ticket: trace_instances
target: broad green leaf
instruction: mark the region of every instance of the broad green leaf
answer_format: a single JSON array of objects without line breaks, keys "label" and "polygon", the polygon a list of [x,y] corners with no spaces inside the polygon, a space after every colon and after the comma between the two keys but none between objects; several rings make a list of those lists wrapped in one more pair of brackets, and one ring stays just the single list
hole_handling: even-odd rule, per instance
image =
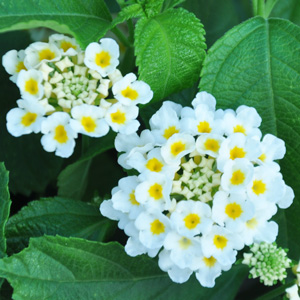
[{"label": "broad green leaf", "polygon": [[218,105],[224,108],[235,108],[242,104],[255,107],[263,119],[262,126],[263,133],[273,133],[286,142],[287,152],[285,158],[280,162],[284,179],[295,191],[296,197],[292,206],[283,213],[286,217],[287,229],[283,228],[285,221],[280,223],[280,241],[287,238],[281,235],[287,235],[291,258],[299,259],[300,247],[299,237],[300,233],[299,219],[300,211],[300,187],[299,183],[300,173],[300,155],[298,149],[300,145],[300,84],[300,28],[289,21],[278,19],[272,19],[266,20],[260,17],[256,17],[247,21],[232,29],[210,49],[205,61],[200,82],[200,88],[211,93],[216,97]]},{"label": "broad green leaf", "polygon": [[85,194],[89,179],[88,175],[93,158],[102,153],[114,147],[114,142],[115,134],[110,133],[106,136],[93,141],[93,142],[84,155],[77,161],[67,166],[60,174],[58,178],[58,188],[59,186],[58,194],[59,196],[66,197],[79,200],[82,199]]},{"label": "broad green leaf", "polygon": [[[12,193],[17,194],[29,195],[33,192],[42,194],[50,182],[56,179],[61,167],[63,160],[52,153],[45,152],[40,142],[41,135],[32,134],[16,138],[12,136],[7,132],[6,125],[6,115],[9,110],[17,106],[16,102],[20,97],[20,92],[16,85],[9,80],[10,75],[6,73],[1,63],[0,66],[0,112],[0,161],[3,161],[10,172],[10,181],[9,186]],[[8,51],[12,49],[24,49],[30,42],[27,32],[8,32],[10,33],[0,34],[1,39],[0,54],[0,58]]]},{"label": "broad green leaf", "polygon": [[28,246],[29,237],[38,237],[44,235],[57,235],[79,237],[99,241],[103,241],[109,232],[110,226],[114,230],[114,225],[109,219],[105,218],[100,214],[98,206],[78,201],[56,197],[31,202],[8,220],[6,227],[6,231],[8,250],[9,254],[17,252]]},{"label": "broad green leaf", "polygon": [[3,163],[0,163],[0,256],[1,258],[5,256],[6,256],[6,249],[7,243],[5,233],[5,226],[9,216],[10,212],[10,208],[11,202],[8,187],[8,183],[9,179],[8,172],[7,172]]},{"label": "broad green leaf", "polygon": [[206,39],[208,48],[227,31],[236,25],[243,21],[252,16],[252,1],[246,0],[228,0],[224,1],[216,0],[200,0],[196,1],[192,0],[187,0],[181,5],[186,9],[194,12],[196,16],[200,19],[204,26],[206,33]]},{"label": "broad green leaf", "polygon": [[135,44],[136,62],[139,68],[139,79],[143,80],[149,84],[154,92],[154,101],[161,100],[171,94],[188,87],[197,81],[205,54],[204,50],[206,47],[205,43],[203,26],[195,16],[184,9],[171,9],[152,18],[142,18],[137,23],[135,33]]},{"label": "broad green leaf", "polygon": [[91,0],[87,2],[83,0],[70,0],[66,1],[44,0],[27,0],[26,2],[20,1],[4,1],[0,2],[0,32],[15,30],[26,29],[37,27],[47,27],[59,32],[69,34],[75,37],[80,44],[84,47],[91,42],[96,41],[103,36],[111,27],[111,17],[104,0]]},{"label": "broad green leaf", "polygon": [[287,19],[297,24],[298,25],[300,25],[300,1],[298,0],[278,0],[277,4],[276,4],[271,13],[272,18],[273,17],[278,17]]},{"label": "broad green leaf", "polygon": [[143,9],[141,5],[136,3],[128,6],[126,6],[123,8],[121,10],[118,14],[116,18],[113,20],[112,25],[113,27],[120,23],[121,23],[128,20],[132,18],[140,17],[144,15],[144,13]]},{"label": "broad green leaf", "polygon": [[246,268],[242,266],[235,267],[230,271],[223,274],[217,281],[216,287],[212,289],[202,288],[198,282],[193,278],[183,285],[172,283],[167,274],[159,270],[156,260],[143,256],[134,258],[127,256],[123,248],[117,243],[102,244],[81,239],[45,236],[45,237],[31,239],[28,248],[19,253],[7,258],[0,260],[0,275],[8,280],[14,289],[13,299],[18,300],[55,299],[59,300],[78,299],[137,300],[141,299],[146,300],[154,299],[158,300],[173,299],[208,299],[215,300],[220,299],[225,300],[234,299],[237,289],[244,277]]}]

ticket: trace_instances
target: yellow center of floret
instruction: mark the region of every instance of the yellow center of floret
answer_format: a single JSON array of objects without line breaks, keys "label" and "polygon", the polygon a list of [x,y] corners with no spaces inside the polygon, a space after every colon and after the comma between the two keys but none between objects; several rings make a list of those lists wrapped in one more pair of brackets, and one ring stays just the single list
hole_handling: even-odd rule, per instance
[{"label": "yellow center of floret", "polygon": [[21,122],[21,124],[25,126],[26,127],[30,126],[33,122],[34,123],[37,117],[37,114],[35,113],[28,112],[22,117]]},{"label": "yellow center of floret", "polygon": [[83,127],[86,132],[94,132],[97,126],[95,120],[92,118],[88,116],[89,117],[82,117],[81,122],[81,123]]},{"label": "yellow center of floret", "polygon": [[257,222],[256,218],[253,218],[251,219],[246,222],[246,226],[251,229],[253,229],[257,226],[258,222]]},{"label": "yellow center of floret", "polygon": [[258,158],[263,162],[266,160],[266,154],[264,153]]},{"label": "yellow center of floret", "polygon": [[111,56],[110,56],[109,52],[103,51],[101,52],[96,54],[95,59],[96,66],[97,65],[101,67],[104,68],[110,65]]},{"label": "yellow center of floret", "polygon": [[211,257],[207,258],[208,257],[204,257],[203,260],[206,266],[210,268],[214,266],[217,261],[212,255]]},{"label": "yellow center of floret", "polygon": [[232,185],[239,185],[243,183],[245,179],[246,178],[244,173],[240,170],[239,170],[232,172],[232,176],[230,180]]},{"label": "yellow center of floret", "polygon": [[137,91],[128,86],[127,88],[121,91],[122,96],[126,98],[129,98],[131,100],[136,100],[138,96],[139,95]]},{"label": "yellow center of floret", "polygon": [[192,213],[188,215],[183,219],[185,223],[185,226],[189,229],[194,229],[200,222],[200,218],[198,214],[196,214]]},{"label": "yellow center of floret", "polygon": [[162,198],[163,196],[162,191],[163,189],[161,185],[157,183],[156,183],[150,187],[148,191],[150,196],[156,200],[158,200]]},{"label": "yellow center of floret", "polygon": [[185,144],[180,141],[176,142],[171,145],[171,153],[173,156],[177,156],[179,154],[183,151],[185,150],[186,146]]},{"label": "yellow center of floret", "polygon": [[165,225],[157,219],[153,221],[150,226],[150,229],[153,234],[158,235],[165,232]]},{"label": "yellow center of floret", "polygon": [[55,57],[55,53],[53,52],[49,49],[43,49],[45,50],[41,50],[39,53],[39,59],[40,61],[45,60],[53,60]]},{"label": "yellow center of floret", "polygon": [[124,112],[121,112],[120,110],[116,110],[118,111],[114,113],[111,113],[111,118],[112,122],[119,124],[124,124],[126,120],[126,116]]},{"label": "yellow center of floret", "polygon": [[25,66],[23,61],[20,61],[16,66],[15,71],[16,69],[17,74],[18,73],[22,70],[27,70],[27,68]]},{"label": "yellow center of floret", "polygon": [[58,142],[62,144],[67,142],[68,140],[68,136],[66,131],[63,125],[59,125],[55,128],[55,132],[54,139]]},{"label": "yellow center of floret", "polygon": [[60,46],[63,50],[65,52],[69,49],[71,48],[76,49],[76,47],[71,43],[67,41],[62,41],[60,45]]},{"label": "yellow center of floret", "polygon": [[214,139],[207,139],[204,144],[205,149],[208,150],[215,152],[217,152],[219,150],[220,146],[219,141],[218,141]]},{"label": "yellow center of floret", "polygon": [[241,125],[236,125],[233,130],[235,134],[236,133],[241,133],[246,134],[246,129]]},{"label": "yellow center of floret", "polygon": [[165,130],[163,136],[165,139],[169,139],[172,135],[179,132],[179,130],[175,127],[177,126],[171,126],[166,129]]},{"label": "yellow center of floret", "polygon": [[240,158],[244,158],[246,154],[246,153],[243,148],[240,148],[236,146],[230,150],[230,159],[235,160],[233,159]]},{"label": "yellow center of floret", "polygon": [[216,247],[216,248],[220,249],[224,249],[226,247],[228,240],[226,237],[219,235],[215,235],[213,241],[213,242]]},{"label": "yellow center of floret", "polygon": [[243,211],[240,205],[234,202],[235,203],[231,203],[227,205],[226,204],[225,212],[228,216],[229,217],[233,219],[239,218],[241,215]]},{"label": "yellow center of floret", "polygon": [[163,166],[163,165],[157,158],[153,158],[149,160],[148,161],[146,165],[146,168],[153,172],[160,172],[162,170]]},{"label": "yellow center of floret", "polygon": [[31,78],[32,79],[27,80],[25,83],[25,91],[32,95],[36,95],[38,93],[39,89],[38,90],[38,85],[37,81]]},{"label": "yellow center of floret", "polygon": [[137,202],[135,195],[135,191],[133,190],[129,195],[129,201],[130,201],[132,205],[140,205],[139,202]]},{"label": "yellow center of floret", "polygon": [[252,190],[257,196],[261,194],[265,193],[266,189],[266,184],[261,180],[254,180],[253,183]]},{"label": "yellow center of floret", "polygon": [[198,126],[197,126],[199,134],[200,133],[210,133],[212,129],[210,126],[210,124],[206,121],[201,121],[202,122],[199,122]]},{"label": "yellow center of floret", "polygon": [[186,249],[190,247],[189,246],[192,244],[191,240],[185,237],[183,237],[179,240],[179,244],[182,249]]}]

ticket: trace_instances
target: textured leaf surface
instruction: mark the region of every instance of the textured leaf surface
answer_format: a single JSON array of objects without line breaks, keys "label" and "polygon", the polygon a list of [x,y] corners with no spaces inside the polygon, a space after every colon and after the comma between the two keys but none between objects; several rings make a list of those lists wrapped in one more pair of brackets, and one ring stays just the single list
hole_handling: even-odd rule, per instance
[{"label": "textured leaf surface", "polygon": [[71,236],[84,238],[92,240],[103,241],[111,225],[114,229],[113,223],[109,219],[102,217],[97,206],[82,202],[57,197],[57,198],[42,199],[37,201],[33,201],[23,208],[16,214],[9,219],[6,226],[6,230],[8,249],[9,254],[17,252],[28,246],[29,237],[38,237],[44,235],[54,235],[58,234],[67,237]]},{"label": "textured leaf surface", "polygon": [[7,172],[3,163],[0,163],[0,256],[1,258],[5,256],[6,256],[6,245],[5,230],[5,226],[9,216],[11,203],[8,188],[8,183],[9,177]]},{"label": "textured leaf surface", "polygon": [[144,13],[143,9],[141,5],[136,3],[128,6],[126,6],[119,12],[117,17],[113,20],[113,26],[123,22],[132,18],[139,17],[144,15]]},{"label": "textured leaf surface", "polygon": [[122,247],[118,243],[103,244],[74,238],[52,237],[44,237],[31,239],[29,247],[18,254],[0,260],[0,275],[6,278],[14,288],[13,299],[18,300],[57,299],[81,299],[136,300],[141,299],[145,300],[156,299],[160,300],[171,299],[177,300],[182,299],[220,299],[220,297],[225,300],[233,299],[237,289],[245,274],[244,266],[235,267],[218,279],[215,289],[201,288],[199,284],[194,278],[181,285],[172,283],[166,274],[160,271],[155,260],[143,256],[134,258],[127,256]]},{"label": "textured leaf surface", "polygon": [[50,28],[58,32],[70,34],[76,38],[80,44],[84,47],[91,42],[96,41],[106,33],[110,28],[111,17],[104,0],[91,0],[87,2],[83,0],[70,0],[66,1],[44,0],[27,0],[26,2],[20,1],[0,1],[0,32],[12,30],[28,29],[41,26]]},{"label": "textured leaf surface", "polygon": [[205,53],[206,44],[205,43],[203,26],[197,18],[192,14],[183,9],[170,9],[161,14],[151,18],[143,18],[138,21],[135,32],[135,44],[136,62],[139,68],[139,79],[146,81],[151,87],[154,92],[154,100],[161,100],[170,94],[190,86],[198,79]]},{"label": "textured leaf surface", "polygon": [[[285,222],[280,223],[280,235],[287,235],[290,250],[289,254],[295,259],[299,259],[300,247],[299,237],[300,233],[299,219],[300,209],[300,187],[299,183],[300,173],[300,155],[298,150],[300,145],[300,45],[300,28],[289,21],[277,19],[264,20],[263,18],[257,17],[247,21],[231,30],[211,48],[204,64],[200,86],[201,90],[206,90],[215,96],[219,105],[224,108],[235,108],[242,104],[256,107],[263,120],[262,129],[264,133],[272,133],[286,141],[287,153],[281,164],[282,170],[286,183],[294,189],[296,197],[292,206],[285,212],[287,228],[283,227]],[[284,221],[285,217],[281,216],[277,218]],[[284,240],[281,236],[279,240]]]}]

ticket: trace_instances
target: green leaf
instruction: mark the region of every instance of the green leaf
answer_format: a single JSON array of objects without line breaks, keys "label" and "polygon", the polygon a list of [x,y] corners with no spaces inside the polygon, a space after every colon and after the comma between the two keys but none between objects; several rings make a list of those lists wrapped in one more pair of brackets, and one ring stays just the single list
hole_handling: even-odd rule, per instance
[{"label": "green leaf", "polygon": [[173,8],[178,5],[186,1],[187,0],[165,0],[163,4],[163,6],[162,10],[164,11],[170,8]]},{"label": "green leaf", "polygon": [[185,10],[181,9],[171,9],[152,18],[142,18],[137,23],[135,33],[135,46],[136,62],[139,68],[139,79],[143,80],[149,84],[154,92],[154,102],[162,99],[173,93],[191,86],[199,77],[200,71],[205,54],[204,50],[206,47],[205,43],[203,26],[195,16]]},{"label": "green leaf", "polygon": [[144,10],[147,16],[148,17],[152,17],[158,14],[159,14],[160,11],[162,7],[164,0],[145,0],[144,3]]},{"label": "green leaf", "polygon": [[76,0],[60,1],[50,0],[46,1],[36,0],[27,0],[26,3],[21,1],[4,1],[0,2],[0,32],[15,30],[26,29],[37,27],[47,27],[59,32],[69,34],[75,37],[82,47],[86,47],[91,42],[96,41],[103,36],[111,27],[111,17],[104,0],[91,0],[87,2],[83,0]]},{"label": "green leaf", "polygon": [[[63,159],[56,157],[53,153],[49,153],[44,150],[40,142],[41,135],[37,134],[32,134],[16,138],[10,135],[6,128],[6,115],[9,110],[17,106],[16,102],[20,97],[20,92],[16,85],[9,80],[9,76],[0,63],[0,109],[1,113],[0,124],[0,161],[4,161],[7,168],[10,172],[10,191],[15,194],[29,195],[33,192],[38,193],[43,193],[46,188],[52,180],[56,180],[58,174],[62,165]],[[10,32],[1,35],[0,58],[8,51],[12,49],[21,49],[28,46],[30,41],[27,32]]]},{"label": "green leaf", "polygon": [[102,153],[114,147],[114,142],[115,134],[110,133],[106,136],[93,141],[92,145],[88,148],[87,152],[77,161],[67,166],[60,174],[58,178],[58,195],[64,197],[73,198],[71,199],[81,200],[84,196],[88,185],[89,177],[88,175],[93,158]]},{"label": "green leaf", "polygon": [[113,224],[109,219],[102,217],[99,211],[99,207],[94,205],[78,201],[56,197],[31,202],[8,220],[6,227],[6,231],[8,250],[9,254],[17,252],[28,246],[29,237],[38,237],[44,235],[55,235],[57,234],[68,237],[79,237],[99,241],[103,241],[109,232],[110,227],[114,228]]},{"label": "green leaf", "polygon": [[123,8],[122,9],[112,23],[112,27],[116,26],[118,24],[128,20],[132,18],[140,17],[144,15],[144,13],[143,9],[141,5],[136,3],[128,6],[126,6]]},{"label": "green leaf", "polygon": [[31,239],[28,248],[19,253],[7,258],[0,260],[0,275],[8,280],[14,289],[13,300],[58,299],[70,300],[77,299],[94,299],[123,300],[154,299],[158,300],[169,299],[208,299],[215,300],[219,299],[226,300],[233,299],[244,276],[246,268],[240,265],[225,273],[217,281],[216,287],[212,289],[202,288],[198,282],[193,278],[186,283],[181,285],[172,283],[167,274],[160,271],[155,260],[144,256],[134,258],[127,256],[123,248],[118,243],[103,244],[74,238],[52,237],[44,237]]},{"label": "green leaf", "polygon": [[[280,235],[285,234],[288,238],[289,254],[292,258],[299,259],[300,247],[300,228],[299,224],[300,206],[300,187],[299,183],[300,173],[300,155],[298,150],[300,145],[300,84],[300,28],[289,21],[278,19],[272,19],[266,20],[260,17],[256,17],[245,22],[229,31],[223,38],[216,42],[209,52],[204,63],[200,85],[200,89],[211,93],[215,96],[219,105],[224,108],[235,108],[242,104],[255,107],[263,119],[262,126],[263,133],[272,133],[285,141],[287,149],[286,157],[281,161],[281,165],[284,181],[294,189],[296,196],[292,207],[284,211],[285,216],[279,218],[286,219],[287,229],[284,229],[284,223],[280,230]],[[279,236],[280,240],[285,239]]]},{"label": "green leaf", "polygon": [[273,17],[278,17],[287,19],[297,24],[298,25],[300,25],[300,1],[298,0],[278,0],[277,4],[276,4],[271,13],[272,18]]},{"label": "green leaf", "polygon": [[0,258],[6,256],[6,247],[7,245],[5,235],[5,226],[9,216],[10,212],[10,208],[11,202],[9,194],[8,185],[9,177],[7,172],[3,163],[0,163]]}]

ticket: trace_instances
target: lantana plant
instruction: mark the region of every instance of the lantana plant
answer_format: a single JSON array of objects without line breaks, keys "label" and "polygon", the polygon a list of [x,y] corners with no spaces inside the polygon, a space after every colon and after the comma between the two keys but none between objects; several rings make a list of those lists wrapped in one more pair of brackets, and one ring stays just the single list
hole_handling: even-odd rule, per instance
[{"label": "lantana plant", "polygon": [[1,1],[0,6],[1,58],[0,155],[0,299],[131,299],[244,299],[299,299],[300,273],[300,201],[300,155],[298,149],[300,145],[300,4],[298,0],[195,1],[191,0],[93,0],[46,1],[30,0],[26,2]]}]

